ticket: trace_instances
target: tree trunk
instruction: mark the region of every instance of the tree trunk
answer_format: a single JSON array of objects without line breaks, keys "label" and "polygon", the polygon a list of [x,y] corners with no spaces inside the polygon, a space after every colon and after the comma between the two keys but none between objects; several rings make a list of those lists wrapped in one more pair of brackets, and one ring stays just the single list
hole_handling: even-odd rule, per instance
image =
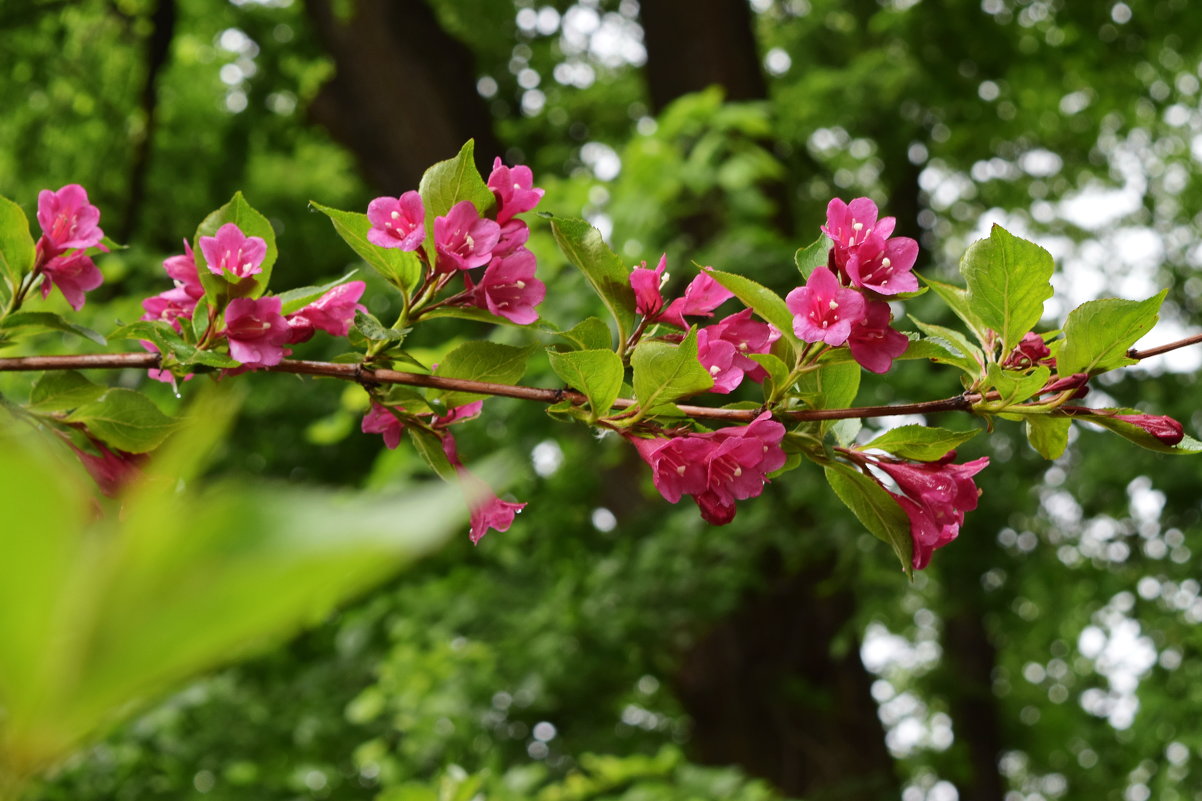
[{"label": "tree trunk", "polygon": [[337,74],[324,85],[309,107],[310,118],[356,155],[362,173],[376,190],[395,195],[418,186],[423,171],[435,162],[452,157],[467,139],[475,138],[479,166],[486,175],[493,156],[501,153],[487,105],[477,92],[474,59],[470,49],[444,31],[430,8],[421,0],[359,0],[349,5],[354,16],[345,20],[335,11],[337,0],[306,0],[306,6],[318,36],[334,61]]}]

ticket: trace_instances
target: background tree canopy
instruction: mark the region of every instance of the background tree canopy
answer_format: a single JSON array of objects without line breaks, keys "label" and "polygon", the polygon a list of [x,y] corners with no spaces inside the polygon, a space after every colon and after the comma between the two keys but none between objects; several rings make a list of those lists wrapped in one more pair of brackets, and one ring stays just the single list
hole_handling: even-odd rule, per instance
[{"label": "background tree canopy", "polygon": [[[906,799],[1201,798],[1202,592],[1193,552],[1201,546],[1199,470],[1086,430],[1054,464],[1042,461],[1007,427],[961,456],[991,456],[980,507],[929,569],[907,585],[890,554],[804,471],[777,482],[721,530],[656,498],[633,450],[550,421],[532,405],[496,399],[487,421],[464,426],[464,452],[512,451],[528,466],[508,489],[531,504],[512,529],[471,548],[465,535],[410,572],[277,651],[193,684],[80,754],[35,791],[43,799],[471,799],[902,798]],[[665,253],[680,286],[693,262],[737,269],[782,292],[796,283],[792,252],[815,238],[828,199],[870,195],[924,246],[919,267],[936,278],[955,275],[955,256],[995,221],[1048,247],[1058,258],[1057,288],[1074,301],[1115,294],[1142,298],[1167,285],[1166,320],[1150,340],[1168,341],[1201,317],[1202,16],[1184,0],[1077,3],[1060,0],[712,0],[533,2],[529,0],[9,0],[0,9],[0,46],[10,79],[0,84],[0,193],[31,207],[39,189],[81,182],[104,212],[107,232],[132,247],[102,260],[106,282],[82,315],[131,320],[160,280],[158,262],[237,188],[270,217],[281,239],[277,270],[302,286],[336,278],[357,265],[309,200],[345,209],[416,187],[422,170],[473,137],[485,171],[494,155],[533,166],[547,212],[588,216],[630,265]],[[225,475],[381,489],[423,472],[420,458],[358,433],[363,394],[334,383],[260,375],[215,469]],[[1197,350],[1146,362],[1095,393],[1176,417],[1197,433]],[[531,244],[551,293],[540,311],[553,322],[580,318],[589,297],[536,220]],[[910,361],[858,399],[861,404],[923,400],[959,389]],[[314,341],[300,355],[331,358],[337,346]],[[460,330],[430,325],[430,342]],[[183,403],[161,388],[164,409]]]}]

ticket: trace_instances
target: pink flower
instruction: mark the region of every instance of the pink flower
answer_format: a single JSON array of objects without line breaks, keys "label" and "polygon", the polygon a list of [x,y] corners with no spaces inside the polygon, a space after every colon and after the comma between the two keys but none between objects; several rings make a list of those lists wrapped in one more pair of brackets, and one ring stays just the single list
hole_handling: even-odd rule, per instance
[{"label": "pink flower", "polygon": [[832,346],[840,346],[847,341],[853,325],[863,319],[865,314],[865,299],[855,290],[842,288],[834,274],[828,267],[817,267],[811,273],[805,286],[792,290],[786,298],[786,304],[794,316],[793,324],[795,335],[807,342],[823,342]]},{"label": "pink flower", "polygon": [[748,425],[728,427],[713,432],[676,437],[651,439],[628,437],[651,468],[655,486],[666,500],[675,504],[684,495],[692,495],[706,521],[716,525],[728,524],[735,514],[734,501],[759,496],[767,479],[765,475],[784,466],[786,458],[780,445],[785,433],[784,426],[772,420],[770,413],[765,412]]},{"label": "pink flower", "polygon": [[715,337],[732,344],[736,349],[732,364],[754,381],[762,382],[767,374],[759,364],[750,358],[748,354],[761,354],[768,353],[773,343],[780,338],[780,332],[769,324],[751,320],[752,309],[746,309],[725,318],[718,323],[703,330],[709,330],[712,341]]},{"label": "pink flower", "polygon": [[893,233],[896,221],[891,216],[877,220],[878,209],[875,203],[867,197],[855,198],[848,204],[837,198],[830,200],[827,209],[827,224],[820,229],[831,238],[834,244],[832,254],[836,265],[841,268],[845,265],[850,254],[873,233],[885,240]]},{"label": "pink flower", "polygon": [[533,187],[533,178],[531,169],[524,164],[506,168],[499,157],[494,160],[493,168],[486,185],[492,190],[498,201],[497,222],[503,224],[510,220],[515,214],[532,210],[537,206],[544,194],[544,190]]},{"label": "pink flower", "polygon": [[1040,335],[1034,332],[1027,332],[1020,341],[1002,363],[1002,368],[1015,369],[1026,369],[1039,364],[1055,365],[1055,359],[1050,357],[1050,350]]},{"label": "pink flower", "polygon": [[529,229],[525,222],[515,218],[501,225],[498,243],[492,250],[492,258],[504,257],[512,254],[527,243],[530,233]]},{"label": "pink flower", "polygon": [[443,432],[442,439],[444,453],[455,470],[468,497],[471,510],[470,518],[471,522],[470,538],[473,544],[477,544],[491,529],[501,532],[507,531],[516,516],[527,504],[503,501],[498,498],[491,488],[467,469],[458,456],[455,440],[449,432]]},{"label": "pink flower", "polygon": [[100,454],[94,454],[83,450],[68,442],[69,446],[79,459],[102,493],[108,497],[115,497],[128,485],[142,476],[140,467],[146,458],[144,454],[133,454],[118,450],[111,450],[98,440],[89,436],[92,445]]},{"label": "pink flower", "polygon": [[666,254],[662,254],[656,269],[647,269],[645,260],[640,267],[634,268],[629,278],[629,282],[635,294],[636,310],[637,314],[654,318],[662,309],[664,304],[661,288],[665,280]]},{"label": "pink flower", "polygon": [[356,310],[363,307],[358,302],[367,285],[362,281],[352,281],[333,288],[305,307],[287,316],[286,320],[290,329],[289,343],[305,342],[313,336],[315,330],[321,330],[338,337],[346,336],[353,322]]},{"label": "pink flower", "polygon": [[238,298],[230,301],[225,313],[226,327],[223,333],[228,340],[231,357],[248,367],[263,367],[276,365],[283,359],[290,334],[288,323],[281,314],[282,301],[278,296],[256,299]]},{"label": "pink flower", "polygon": [[371,408],[361,422],[361,432],[366,433],[374,433],[381,434],[387,448],[394,449],[399,445],[404,426],[395,414],[379,403],[373,402]]},{"label": "pink flower", "polygon": [[54,256],[40,269],[47,279],[42,285],[42,293],[43,299],[49,295],[52,285],[59,289],[73,309],[77,311],[85,304],[85,293],[100,286],[103,282],[103,276],[92,260],[81,251],[66,255]]},{"label": "pink flower", "polygon": [[162,320],[170,323],[177,332],[181,331],[179,319],[189,320],[193,315],[197,301],[188,294],[185,289],[177,287],[146,299],[142,301],[142,306],[145,312],[141,319],[145,321],[151,321]]},{"label": "pink flower", "polygon": [[847,342],[854,359],[867,370],[878,374],[888,372],[894,359],[902,355],[910,343],[908,337],[890,327],[891,312],[888,303],[881,301],[868,301],[865,317],[853,326]]},{"label": "pink flower", "polygon": [[69,184],[57,191],[43,190],[39,193],[37,219],[44,233],[45,251],[48,256],[53,256],[69,249],[85,249],[99,245],[104,235],[98,224],[100,213],[96,206],[89,204],[86,191],[79,184]]},{"label": "pink flower", "polygon": [[909,237],[897,237],[886,240],[875,231],[848,255],[844,269],[852,285],[872,290],[882,295],[892,295],[904,292],[911,292],[918,289],[918,278],[912,271],[918,252],[918,243]]},{"label": "pink flower", "polygon": [[266,243],[263,238],[254,236],[248,237],[233,223],[228,223],[220,227],[214,236],[204,236],[199,238],[199,245],[210,271],[214,274],[240,279],[260,273],[267,251]]},{"label": "pink flower", "polygon": [[913,544],[912,566],[917,570],[926,567],[934,550],[956,539],[965,514],[977,507],[979,491],[971,478],[989,464],[988,456],[960,465],[950,463],[956,454],[953,450],[937,462],[920,463],[870,456],[873,463],[893,479],[905,497],[892,493],[910,519]]},{"label": "pink flower", "polygon": [[1168,416],[1141,414],[1133,415],[1114,415],[1114,419],[1123,421],[1141,428],[1163,443],[1172,446],[1178,444],[1184,437],[1184,429],[1180,422]]},{"label": "pink flower", "polygon": [[435,245],[438,258],[438,269],[443,272],[450,272],[456,269],[467,270],[487,264],[491,259],[491,255],[500,238],[500,226],[494,221],[480,217],[471,201],[465,200],[452,207],[445,217],[436,217],[434,227]]},{"label": "pink flower", "polygon": [[707,369],[714,381],[711,392],[727,395],[741,384],[744,376],[744,370],[734,364],[737,353],[735,345],[716,336],[713,331],[716,326],[698,329],[697,341],[699,362]]},{"label": "pink flower", "polygon": [[404,251],[414,251],[423,243],[426,233],[424,225],[424,209],[419,192],[410,190],[397,198],[387,197],[377,197],[370,202],[367,211],[367,216],[372,225],[367,234],[367,239],[372,243],[384,248],[397,248]]},{"label": "pink flower", "polygon": [[696,276],[686,289],[683,296],[672,301],[660,316],[659,320],[685,329],[689,328],[689,324],[684,320],[685,316],[700,316],[711,317],[714,310],[724,302],[735,295],[721,285],[704,270],[709,268],[703,268],[703,271]]},{"label": "pink flower", "polygon": [[535,307],[545,299],[546,289],[544,283],[534,277],[537,265],[534,253],[524,248],[520,248],[512,254],[503,258],[493,258],[473,292],[474,301],[477,306],[520,325],[532,324],[539,317]]},{"label": "pink flower", "polygon": [[169,257],[163,261],[164,270],[176,283],[177,288],[183,289],[195,302],[204,296],[205,290],[200,280],[192,249],[189,243],[185,238],[184,242],[185,254]]}]

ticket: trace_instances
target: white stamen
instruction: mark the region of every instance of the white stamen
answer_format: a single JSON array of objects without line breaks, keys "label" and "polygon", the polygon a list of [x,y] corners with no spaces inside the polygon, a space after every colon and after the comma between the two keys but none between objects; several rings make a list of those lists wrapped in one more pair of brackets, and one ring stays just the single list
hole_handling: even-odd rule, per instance
[{"label": "white stamen", "polygon": [[733,470],[733,474],[736,478],[742,475],[742,471],[741,467],[736,467],[734,471]]},{"label": "white stamen", "polygon": [[685,465],[681,465],[676,468],[677,475],[684,477],[687,469]]},{"label": "white stamen", "polygon": [[473,249],[474,245],[474,240],[470,234],[465,234],[464,237],[466,246],[469,250]]},{"label": "white stamen", "polygon": [[521,280],[517,280],[514,284],[515,287],[519,289],[524,289],[527,285]]},{"label": "white stamen", "polygon": [[399,219],[400,215],[398,211],[394,210],[395,211],[392,211],[390,215],[391,219],[395,220]]},{"label": "white stamen", "polygon": [[828,304],[830,309],[833,310],[838,309],[839,305],[833,298]]},{"label": "white stamen", "polygon": [[709,368],[709,372],[713,375],[717,375],[720,371],[720,367],[718,365],[714,365]]},{"label": "white stamen", "polygon": [[883,268],[890,268],[891,264],[891,260],[887,257],[883,257],[881,264]]},{"label": "white stamen", "polygon": [[859,222],[853,222],[852,228],[854,231],[859,232],[864,228],[863,223]]}]

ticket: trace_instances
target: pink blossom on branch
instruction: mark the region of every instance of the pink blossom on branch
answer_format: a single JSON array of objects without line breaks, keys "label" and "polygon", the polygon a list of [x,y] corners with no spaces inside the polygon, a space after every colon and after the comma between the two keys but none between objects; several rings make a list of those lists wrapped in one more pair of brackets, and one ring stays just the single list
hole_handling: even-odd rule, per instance
[{"label": "pink blossom on branch", "polygon": [[772,325],[751,319],[753,313],[751,309],[744,309],[703,330],[710,331],[710,339],[716,338],[731,343],[736,351],[731,363],[755,382],[762,382],[767,375],[763,367],[750,358],[750,354],[764,354],[769,352],[772,344],[780,338],[780,332]]},{"label": "pink blossom on branch", "polygon": [[58,288],[74,310],[79,311],[86,302],[85,293],[100,286],[103,282],[103,276],[92,260],[80,250],[67,255],[56,256],[43,265],[42,272],[46,279],[42,286],[42,295],[45,299],[50,293],[52,285]]},{"label": "pink blossom on branch", "polygon": [[504,165],[498,156],[495,161],[487,183],[488,188],[493,191],[498,203],[496,219],[498,223],[503,225],[516,214],[532,210],[537,206],[544,194],[543,189],[533,187],[533,177],[531,169],[525,165],[517,165],[511,168]]},{"label": "pink blossom on branch", "polygon": [[89,435],[90,443],[100,453],[96,454],[84,450],[69,442],[67,443],[99,488],[102,494],[108,497],[117,497],[125,487],[142,476],[141,466],[146,460],[146,454],[134,454],[108,448],[102,443]]},{"label": "pink blossom on branch", "polygon": [[385,445],[389,449],[396,449],[400,442],[404,426],[395,414],[382,404],[373,401],[371,407],[361,422],[361,432],[366,433],[373,433],[382,435]]},{"label": "pink blossom on branch", "polygon": [[1034,332],[1027,332],[1020,341],[1002,363],[1002,368],[1013,369],[1026,369],[1039,364],[1055,365],[1055,359],[1050,356],[1050,350],[1040,335]]},{"label": "pink blossom on branch", "polygon": [[516,516],[527,504],[523,502],[510,502],[501,500],[488,485],[468,470],[459,458],[455,441],[451,433],[443,431],[442,444],[447,459],[455,470],[469,502],[470,510],[470,538],[473,544],[477,544],[491,529],[500,532],[507,531]]},{"label": "pink blossom on branch", "polygon": [[804,341],[813,343],[822,342],[836,347],[844,344],[850,335],[852,326],[862,320],[865,314],[865,298],[855,290],[842,288],[833,272],[828,267],[817,267],[811,273],[805,286],[794,289],[786,296],[786,305],[794,317],[793,321],[794,333]]},{"label": "pink blossom on branch", "polygon": [[629,278],[629,282],[635,294],[635,310],[637,314],[654,318],[663,308],[665,302],[661,292],[663,284],[666,279],[666,254],[662,254],[656,269],[647,269],[645,260],[641,266],[633,269]]},{"label": "pink blossom on branch", "polygon": [[177,288],[184,290],[187,295],[195,301],[203,297],[205,291],[199,277],[198,270],[190,243],[185,238],[184,243],[185,254],[171,256],[163,260],[163,266],[165,271],[176,283]]},{"label": "pink blossom on branch", "polygon": [[437,256],[437,269],[442,272],[472,269],[489,263],[500,236],[500,226],[494,221],[480,217],[473,203],[465,200],[452,207],[445,216],[435,217],[434,233]]},{"label": "pink blossom on branch", "polygon": [[673,300],[659,316],[660,321],[671,324],[683,329],[689,329],[689,324],[685,321],[684,316],[698,316],[711,317],[714,310],[724,302],[735,296],[705,271],[709,268],[703,268],[701,272],[690,282],[682,297]]},{"label": "pink blossom on branch", "polygon": [[847,342],[854,359],[866,369],[874,373],[883,374],[889,370],[893,361],[904,353],[910,343],[908,337],[890,327],[891,311],[888,303],[881,301],[868,301],[865,317],[853,326]]},{"label": "pink blossom on branch", "polygon": [[280,297],[266,297],[261,299],[238,298],[230,301],[225,313],[226,329],[222,332],[229,342],[230,356],[247,367],[265,367],[277,365],[286,355],[285,346],[289,340],[291,332],[288,324],[281,313],[282,303]]},{"label": "pink blossom on branch", "polygon": [[70,249],[85,249],[99,245],[104,235],[98,224],[100,213],[97,207],[89,203],[86,191],[79,184],[69,184],[56,191],[43,190],[39,193],[37,219],[43,231],[43,250],[49,258]]},{"label": "pink blossom on branch", "polygon": [[221,225],[215,236],[203,236],[199,238],[199,246],[211,273],[240,279],[261,273],[262,265],[267,253],[266,241],[262,237],[253,236],[247,237],[238,226],[232,223]]},{"label": "pink blossom on branch", "polygon": [[827,224],[820,229],[833,240],[832,255],[837,266],[841,268],[846,264],[848,258],[854,250],[874,233],[883,240],[891,235],[895,227],[895,218],[888,217],[878,220],[878,208],[870,198],[862,197],[847,203],[838,198],[832,199],[827,206]]},{"label": "pink blossom on branch", "polygon": [[848,279],[853,286],[869,289],[883,295],[893,295],[904,292],[912,292],[918,289],[918,278],[912,271],[919,249],[916,241],[907,237],[894,237],[887,240],[874,232],[849,254],[843,267]]},{"label": "pink blossom on branch", "polygon": [[396,198],[390,197],[377,197],[370,202],[367,211],[367,216],[372,226],[367,233],[367,239],[378,247],[395,248],[405,251],[415,251],[422,243],[426,236],[424,207],[419,193],[411,190]]},{"label": "pink blossom on branch", "polygon": [[366,288],[365,281],[351,281],[333,288],[305,307],[287,316],[286,320],[290,328],[289,343],[293,344],[308,341],[317,329],[338,337],[347,336],[358,309],[363,307],[358,302]]},{"label": "pink blossom on branch", "polygon": [[478,284],[474,287],[472,296],[477,307],[486,309],[493,314],[520,325],[527,325],[539,319],[535,307],[542,302],[546,294],[545,284],[534,277],[537,265],[534,253],[524,248],[520,248],[505,258],[494,258],[486,269]]}]

